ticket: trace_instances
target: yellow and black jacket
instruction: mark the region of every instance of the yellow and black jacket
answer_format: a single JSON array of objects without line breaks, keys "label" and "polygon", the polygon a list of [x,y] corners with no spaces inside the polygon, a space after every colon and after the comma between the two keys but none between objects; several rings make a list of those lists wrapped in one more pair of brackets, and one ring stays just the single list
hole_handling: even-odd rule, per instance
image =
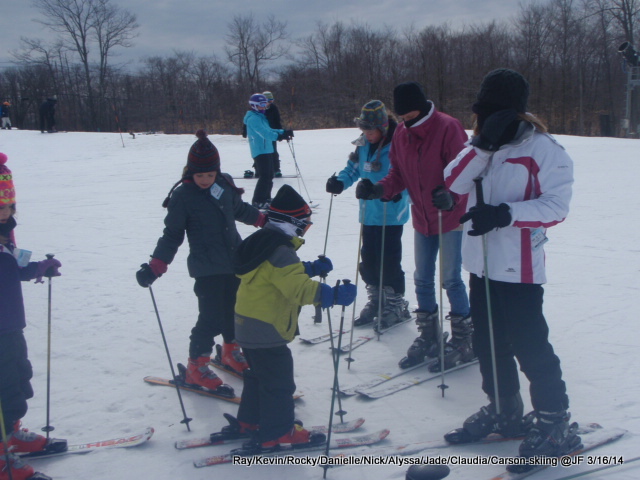
[{"label": "yellow and black jacket", "polygon": [[235,271],[241,282],[237,294],[235,310],[235,331],[236,341],[244,348],[272,348],[287,344],[292,341],[297,331],[300,306],[320,303],[321,288],[319,282],[310,279],[295,251],[305,242],[302,238],[288,236],[270,223],[262,229],[252,234],[243,241],[238,249],[235,259]]}]

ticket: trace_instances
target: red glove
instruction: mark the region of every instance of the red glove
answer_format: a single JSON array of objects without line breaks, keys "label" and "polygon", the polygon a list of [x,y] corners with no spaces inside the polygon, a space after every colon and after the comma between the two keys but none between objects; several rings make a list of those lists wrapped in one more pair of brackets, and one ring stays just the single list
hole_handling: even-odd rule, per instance
[{"label": "red glove", "polygon": [[167,272],[168,268],[168,264],[161,260],[153,257],[149,263],[149,265],[154,274],[158,277]]},{"label": "red glove", "polygon": [[267,221],[267,217],[264,213],[260,212],[256,222],[252,225],[259,228],[263,228]]}]

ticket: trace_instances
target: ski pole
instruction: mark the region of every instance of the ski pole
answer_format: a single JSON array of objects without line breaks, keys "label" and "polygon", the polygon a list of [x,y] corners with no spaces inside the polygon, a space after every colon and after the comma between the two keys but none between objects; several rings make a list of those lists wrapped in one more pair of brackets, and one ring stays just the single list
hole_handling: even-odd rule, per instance
[{"label": "ski pole", "polygon": [[444,318],[442,306],[443,306],[443,260],[442,256],[443,250],[443,240],[442,217],[442,211],[438,208],[438,220],[439,242],[439,300],[440,342],[440,356],[441,384],[437,387],[441,389],[443,399],[445,395],[445,389],[449,388],[445,383],[445,378],[444,367],[445,363],[444,358],[445,347],[444,342]]},{"label": "ski pole", "polygon": [[313,202],[310,196],[305,183],[297,162],[295,154],[295,150],[293,145],[293,141],[294,140],[290,139],[286,141],[288,145],[292,155],[297,174],[302,182],[302,184],[304,188],[310,203],[314,203]]},{"label": "ski pole", "polygon": [[[360,223],[360,232],[359,237],[357,258],[355,279],[355,283],[356,287],[358,286],[359,270],[360,259],[363,235],[363,231],[365,215],[366,211],[366,201],[363,201],[362,217]],[[353,337],[354,333],[354,327],[356,308],[356,298],[353,303],[352,317],[351,322],[350,340],[348,357],[346,359],[348,366],[348,370],[350,369],[351,363],[356,360],[352,356]]]},{"label": "ski pole", "polygon": [[[482,240],[483,254],[484,270],[485,288],[487,308],[487,315],[489,327],[489,333],[492,364],[492,373],[494,381],[494,391],[496,411],[497,416],[501,414],[499,395],[499,388],[497,374],[497,367],[493,326],[492,309],[491,304],[487,246],[486,234],[482,234]],[[480,206],[485,205],[483,193],[482,181],[483,177],[477,177],[473,179],[476,187],[476,204]]]},{"label": "ski pole", "polygon": [[[329,229],[331,217],[333,199],[334,195],[332,193],[330,196],[330,202],[325,239],[324,245],[323,254],[319,256],[320,259],[325,258],[326,254],[328,239]],[[318,305],[315,310],[315,314],[313,318],[315,323],[322,323],[322,306]],[[322,274],[321,277],[323,284],[326,279],[326,274]]]},{"label": "ski pole", "polygon": [[10,455],[7,436],[6,432],[6,428],[4,416],[2,409],[2,403],[0,399],[0,422],[1,438],[4,450],[4,454],[7,467],[8,474],[9,476],[9,480],[13,480],[12,470],[10,460]]},{"label": "ski pole", "polygon": [[[334,384],[339,391],[337,375],[337,368],[340,352],[339,350],[335,348],[335,343],[333,334],[331,317],[330,312],[330,307],[326,307],[327,315],[327,319],[329,328],[330,336],[330,344],[332,355],[332,360],[334,368]],[[340,415],[341,419],[341,424],[343,421],[343,417],[347,412],[342,409],[341,399],[338,395],[339,411],[335,414]],[[331,416],[333,416],[334,404],[335,396],[332,396],[331,411]],[[342,334],[342,325],[340,325],[340,329],[338,337],[340,342]],[[336,286],[339,286],[340,282],[338,279]],[[335,294],[337,296],[337,288]]]},{"label": "ski pole", "polygon": [[[51,374],[51,341],[52,323],[51,318],[52,306],[52,277],[51,272],[45,272],[45,275],[48,279],[48,322],[47,345],[47,365],[46,410],[46,426],[41,429],[42,431],[46,432],[46,438],[49,439],[49,433],[54,430],[54,427],[50,425],[50,396]],[[46,259],[52,259],[55,254],[46,254]]]},{"label": "ski pole", "polygon": [[[342,305],[338,339],[338,348],[334,356],[334,374],[331,403],[329,424],[328,426],[325,452],[325,456],[328,457],[333,423],[333,414],[335,403],[335,398],[338,397],[340,411],[336,413],[341,416],[341,422],[344,422],[343,417],[346,412],[342,410],[340,403],[338,378],[339,368],[339,354],[341,346],[342,336],[342,329],[344,325],[345,309],[345,305]],[[325,465],[324,470],[323,478],[326,478],[327,466]],[[348,285],[351,281],[344,279],[343,283]],[[340,280],[337,280],[336,288],[340,285]],[[337,288],[336,289],[336,297],[337,295]]]},{"label": "ski pole", "polygon": [[166,353],[169,363],[173,379],[174,379],[176,389],[183,415],[183,419],[180,423],[186,424],[188,432],[190,429],[189,422],[193,420],[187,417],[186,411],[184,405],[181,394],[180,387],[173,365],[162,324],[155,299],[151,285],[148,286],[150,293],[151,297],[164,345]]},{"label": "ski pole", "polygon": [[380,263],[379,286],[378,307],[377,328],[376,326],[377,339],[379,342],[381,334],[380,332],[381,328],[382,307],[384,291],[383,284],[383,280],[385,249],[386,218],[387,214],[387,202],[383,202],[383,220],[381,232],[381,244]]}]

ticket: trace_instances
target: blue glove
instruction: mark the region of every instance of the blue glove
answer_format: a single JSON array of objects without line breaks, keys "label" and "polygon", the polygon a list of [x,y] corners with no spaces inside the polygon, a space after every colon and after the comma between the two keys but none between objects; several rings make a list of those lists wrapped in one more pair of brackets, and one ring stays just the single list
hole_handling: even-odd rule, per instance
[{"label": "blue glove", "polygon": [[322,277],[326,277],[327,273],[333,270],[333,266],[331,260],[325,256],[321,256],[319,259],[312,262],[302,262],[304,266],[305,272],[309,277],[319,276]]},{"label": "blue glove", "polygon": [[346,306],[350,305],[355,299],[357,295],[357,288],[354,284],[350,283],[344,283],[332,288],[334,294],[335,304],[339,305]]}]

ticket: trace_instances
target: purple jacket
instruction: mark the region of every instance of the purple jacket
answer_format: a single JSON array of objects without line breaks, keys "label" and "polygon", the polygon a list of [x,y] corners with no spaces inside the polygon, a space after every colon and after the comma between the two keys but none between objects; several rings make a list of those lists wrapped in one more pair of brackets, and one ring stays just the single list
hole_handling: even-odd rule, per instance
[{"label": "purple jacket", "polygon": [[[407,188],[412,204],[411,210],[414,229],[424,235],[438,235],[438,209],[431,204],[432,189],[445,184],[443,172],[447,164],[454,160],[459,152],[464,149],[468,137],[459,121],[443,113],[437,111],[431,102],[432,106],[430,113],[415,125],[407,128],[404,123],[399,124],[394,134],[389,155],[392,167],[388,175],[378,182],[384,186],[384,198],[390,198]],[[451,212],[442,211],[443,233],[454,230],[460,226],[459,219],[465,213],[467,195],[458,196],[454,195],[457,204]]]},{"label": "purple jacket", "polygon": [[19,267],[16,259],[12,253],[14,246],[4,246],[0,245],[0,334],[16,331],[24,329],[26,325],[25,314],[21,285],[21,281],[27,281],[35,278],[35,274],[38,264],[37,262],[31,262],[23,268]]}]

